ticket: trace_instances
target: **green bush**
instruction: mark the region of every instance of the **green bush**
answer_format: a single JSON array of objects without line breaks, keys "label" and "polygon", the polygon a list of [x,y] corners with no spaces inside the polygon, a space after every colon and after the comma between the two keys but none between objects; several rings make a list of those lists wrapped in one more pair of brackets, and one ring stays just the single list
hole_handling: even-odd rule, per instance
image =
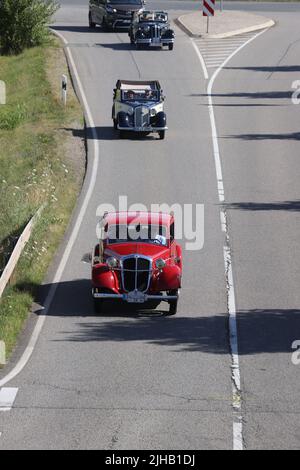
[{"label": "green bush", "polygon": [[3,54],[17,54],[21,52],[26,48],[40,45],[44,43],[48,36],[49,32],[47,25],[49,24],[53,15],[59,7],[56,0],[0,0],[0,49]]}]

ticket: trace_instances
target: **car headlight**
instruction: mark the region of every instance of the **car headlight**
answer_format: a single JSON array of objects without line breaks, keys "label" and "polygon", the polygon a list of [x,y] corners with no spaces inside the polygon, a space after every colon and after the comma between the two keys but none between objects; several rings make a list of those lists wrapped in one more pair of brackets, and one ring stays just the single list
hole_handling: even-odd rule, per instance
[{"label": "car headlight", "polygon": [[150,31],[150,27],[149,26],[145,26],[143,29],[144,32],[148,33]]},{"label": "car headlight", "polygon": [[155,108],[151,108],[150,113],[150,114],[152,117],[156,115],[157,113],[156,109]]},{"label": "car headlight", "polygon": [[160,258],[156,260],[155,264],[156,268],[161,270],[162,269],[165,267],[166,263],[164,259]]},{"label": "car headlight", "polygon": [[129,115],[133,115],[134,111],[135,110],[131,107],[130,106],[127,110],[127,112]]},{"label": "car headlight", "polygon": [[109,268],[113,269],[117,267],[118,265],[118,260],[114,257],[109,257],[106,261],[107,264]]},{"label": "car headlight", "polygon": [[115,13],[118,11],[116,9],[110,6],[107,6],[106,9],[107,12],[110,13]]}]

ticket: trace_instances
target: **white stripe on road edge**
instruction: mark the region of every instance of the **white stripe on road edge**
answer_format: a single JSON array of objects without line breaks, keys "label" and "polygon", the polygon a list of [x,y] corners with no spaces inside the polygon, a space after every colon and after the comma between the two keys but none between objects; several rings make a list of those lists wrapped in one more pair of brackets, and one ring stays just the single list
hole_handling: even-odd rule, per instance
[{"label": "white stripe on road edge", "polygon": [[26,365],[32,354],[45,321],[48,312],[55,295],[59,283],[69,258],[71,251],[79,232],[82,222],[93,192],[96,181],[99,159],[99,146],[94,122],[91,111],[89,107],[73,57],[66,40],[59,32],[53,31],[59,37],[60,37],[66,46],[66,52],[73,77],[76,81],[81,100],[85,111],[87,124],[92,129],[94,152],[94,157],[93,166],[91,172],[91,179],[83,202],[77,219],[64,252],[60,263],[56,272],[48,295],[45,302],[43,315],[40,315],[38,319],[28,345],[18,363],[9,374],[0,381],[0,388],[18,375]]},{"label": "white stripe on road edge", "polygon": [[3,388],[1,389],[0,390],[0,411],[7,411],[11,410],[18,392],[18,388]]},{"label": "white stripe on road edge", "polygon": [[[229,318],[229,327],[230,345],[232,361],[231,367],[232,375],[232,386],[233,390],[232,405],[234,410],[233,423],[233,450],[243,450],[243,436],[242,417],[240,372],[239,361],[236,310],[234,284],[232,269],[232,262],[227,221],[226,210],[222,207],[220,216],[222,232],[225,232],[226,242],[224,249],[224,257],[227,288],[227,298]],[[212,90],[215,80],[222,69],[231,59],[235,55],[243,48],[267,30],[263,30],[253,36],[247,40],[228,56],[213,74],[208,84],[207,90],[208,100],[208,107],[211,126],[213,149],[217,181],[218,193],[219,200],[221,203],[225,201],[225,196],[220,155],[212,95]],[[204,72],[202,56],[199,50],[198,58],[202,57],[201,64]],[[195,41],[191,39],[194,46],[196,46]],[[205,76],[206,79],[207,70],[205,66],[206,73]]]}]

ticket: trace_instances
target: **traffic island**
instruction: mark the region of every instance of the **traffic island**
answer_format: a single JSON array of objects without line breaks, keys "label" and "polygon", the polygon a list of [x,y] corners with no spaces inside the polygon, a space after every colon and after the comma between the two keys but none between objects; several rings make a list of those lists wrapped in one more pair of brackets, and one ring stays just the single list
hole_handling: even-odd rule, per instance
[{"label": "traffic island", "polygon": [[191,37],[216,38],[225,38],[249,32],[262,30],[271,27],[275,25],[275,21],[266,17],[245,12],[237,11],[215,11],[214,17],[209,17],[209,31],[207,34],[207,17],[203,16],[202,11],[181,15],[176,21],[177,25]]}]

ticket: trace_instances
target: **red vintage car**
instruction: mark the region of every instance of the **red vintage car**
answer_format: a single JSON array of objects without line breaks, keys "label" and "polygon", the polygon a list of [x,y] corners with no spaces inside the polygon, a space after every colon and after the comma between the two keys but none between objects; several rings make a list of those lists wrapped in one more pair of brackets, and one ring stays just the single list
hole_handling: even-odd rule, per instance
[{"label": "red vintage car", "polygon": [[97,314],[101,312],[103,301],[111,299],[115,299],[134,304],[143,304],[154,301],[158,304],[163,301],[168,302],[170,315],[176,314],[182,273],[182,251],[180,245],[174,240],[174,214],[144,212],[118,212],[114,213],[105,213],[100,222],[101,232],[100,240],[95,248],[92,260],[92,293]]}]

